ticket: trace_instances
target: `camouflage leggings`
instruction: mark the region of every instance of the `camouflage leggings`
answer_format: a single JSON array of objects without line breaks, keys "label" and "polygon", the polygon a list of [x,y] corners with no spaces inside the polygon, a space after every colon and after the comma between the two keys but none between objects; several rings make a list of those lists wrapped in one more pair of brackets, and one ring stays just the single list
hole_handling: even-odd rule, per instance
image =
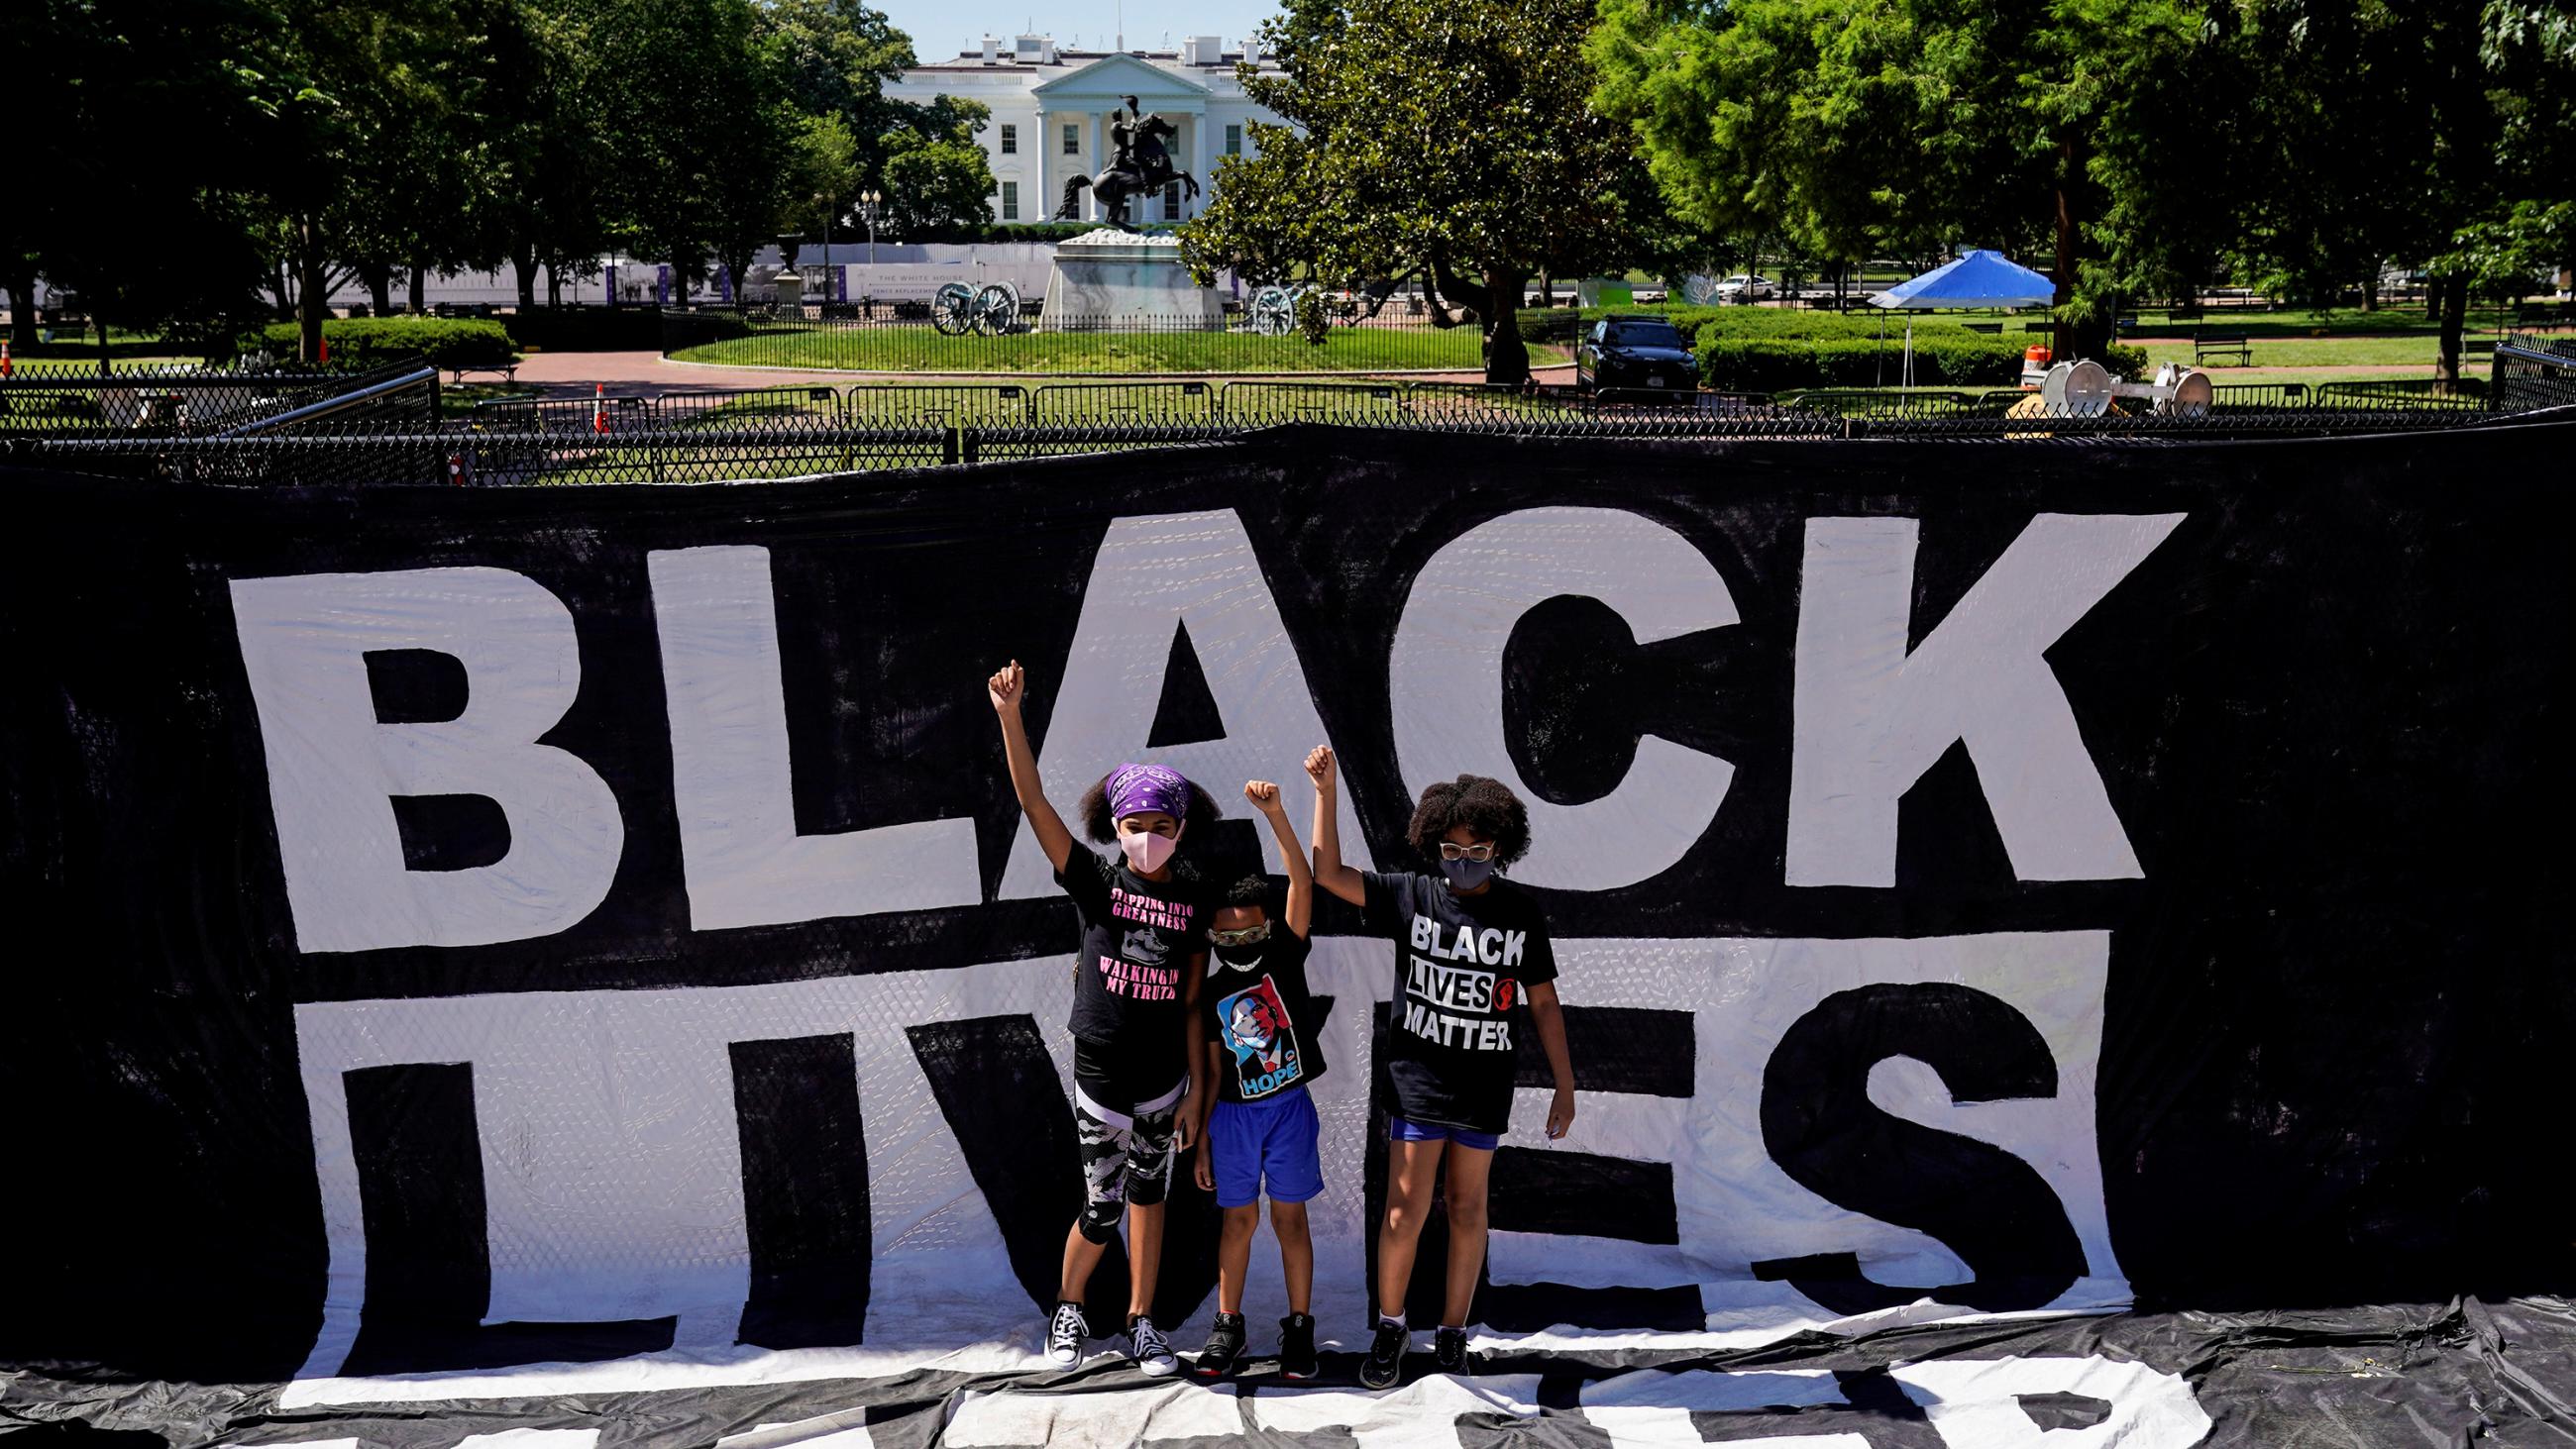
[{"label": "camouflage leggings", "polygon": [[1075,1106],[1079,1156],[1085,1178],[1084,1203],[1078,1225],[1087,1241],[1105,1244],[1115,1232],[1124,1203],[1151,1207],[1165,1200],[1172,1164],[1172,1139],[1178,1108],[1187,1086],[1187,1079],[1149,1101],[1122,1103],[1102,1084],[1076,1078]]}]

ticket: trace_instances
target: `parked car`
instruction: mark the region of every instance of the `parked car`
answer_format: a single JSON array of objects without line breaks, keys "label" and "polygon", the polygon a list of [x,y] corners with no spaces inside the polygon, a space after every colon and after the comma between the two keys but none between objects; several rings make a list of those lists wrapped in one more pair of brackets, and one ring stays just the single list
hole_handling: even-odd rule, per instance
[{"label": "parked car", "polygon": [[1716,286],[1716,298],[1721,303],[1747,302],[1770,297],[1773,292],[1773,281],[1762,276],[1750,274],[1737,274],[1722,279]]},{"label": "parked car", "polygon": [[1696,359],[1686,339],[1672,323],[1660,317],[1621,316],[1602,319],[1586,331],[1575,352],[1577,389],[1588,392],[1604,390],[1691,393],[1697,386]]}]

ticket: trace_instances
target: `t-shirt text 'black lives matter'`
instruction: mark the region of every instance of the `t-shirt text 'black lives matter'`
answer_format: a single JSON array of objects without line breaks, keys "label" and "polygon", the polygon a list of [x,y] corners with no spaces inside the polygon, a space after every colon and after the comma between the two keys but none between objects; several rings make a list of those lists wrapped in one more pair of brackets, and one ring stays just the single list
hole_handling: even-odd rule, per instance
[{"label": "t-shirt text 'black lives matter'", "polygon": [[1441,878],[1422,873],[1364,874],[1366,929],[1392,938],[1399,949],[1386,1050],[1397,1114],[1421,1123],[1497,1133],[1507,1131],[1526,988],[1556,979],[1556,968],[1543,914],[1533,897],[1500,878],[1479,895],[1459,896]]}]

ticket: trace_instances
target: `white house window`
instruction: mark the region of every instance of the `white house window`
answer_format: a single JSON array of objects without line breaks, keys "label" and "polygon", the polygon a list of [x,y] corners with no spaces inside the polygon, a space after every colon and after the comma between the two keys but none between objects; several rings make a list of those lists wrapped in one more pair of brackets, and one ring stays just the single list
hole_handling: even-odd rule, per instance
[{"label": "white house window", "polygon": [[1176,181],[1167,183],[1162,195],[1163,219],[1179,219],[1182,202],[1180,184]]},{"label": "white house window", "polygon": [[1081,146],[1079,123],[1065,123],[1062,128],[1062,154],[1077,156],[1081,154]]},{"label": "white house window", "polygon": [[1225,154],[1229,156],[1238,156],[1242,155],[1243,127],[1239,124],[1230,124],[1225,127],[1225,139],[1224,144]]},{"label": "white house window", "polygon": [[1017,153],[1017,141],[1016,126],[1012,124],[1002,124],[999,129],[999,154],[1009,155]]},{"label": "white house window", "polygon": [[1000,182],[1001,208],[1002,219],[1006,221],[1014,221],[1019,219],[1019,191],[1017,181],[1007,181]]}]

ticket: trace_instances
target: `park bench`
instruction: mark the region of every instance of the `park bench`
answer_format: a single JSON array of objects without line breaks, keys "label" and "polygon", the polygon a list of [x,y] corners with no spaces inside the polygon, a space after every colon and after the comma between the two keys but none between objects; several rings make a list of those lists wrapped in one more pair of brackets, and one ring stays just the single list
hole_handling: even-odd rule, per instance
[{"label": "park bench", "polygon": [[2515,324],[2516,328],[2557,327],[2576,325],[2576,302],[2523,302],[2516,305]]},{"label": "park bench", "polygon": [[504,364],[486,364],[457,366],[449,369],[451,385],[462,385],[465,377],[468,373],[497,375],[505,382],[515,382],[515,370],[519,363],[512,362]]},{"label": "park bench", "polygon": [[2468,357],[2492,357],[2497,347],[2497,339],[2485,338],[2481,339],[2468,339],[2463,341],[2463,356]]},{"label": "park bench", "polygon": [[2168,309],[2168,320],[2174,322],[2190,321],[2196,323],[2204,317],[2204,309],[2198,305],[2178,305]]},{"label": "park bench", "polygon": [[1968,322],[1963,324],[1967,331],[1988,335],[2000,335],[2003,329],[2003,322]]},{"label": "park bench", "polygon": [[2234,356],[2244,365],[2251,365],[2250,335],[2241,329],[2213,330],[2205,327],[2195,330],[2193,341],[2195,364],[2217,357]]}]

